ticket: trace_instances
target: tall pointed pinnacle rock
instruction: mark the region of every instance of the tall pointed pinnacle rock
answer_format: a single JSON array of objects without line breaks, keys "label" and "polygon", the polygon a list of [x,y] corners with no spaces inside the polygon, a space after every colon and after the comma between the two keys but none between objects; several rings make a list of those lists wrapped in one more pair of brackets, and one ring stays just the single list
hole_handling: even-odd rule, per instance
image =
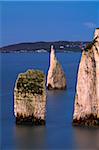
[{"label": "tall pointed pinnacle rock", "polygon": [[76,91],[75,102],[73,118],[73,124],[76,125],[94,126],[99,126],[99,29],[98,27],[95,31],[94,39],[92,43],[88,45],[84,51],[83,50],[82,55],[79,67],[78,73],[77,86]]},{"label": "tall pointed pinnacle rock", "polygon": [[47,82],[47,88],[50,89],[65,89],[66,87],[66,78],[65,74],[61,65],[58,61],[55,55],[55,51],[53,47],[53,45],[51,46],[50,61],[50,66],[48,71]]}]

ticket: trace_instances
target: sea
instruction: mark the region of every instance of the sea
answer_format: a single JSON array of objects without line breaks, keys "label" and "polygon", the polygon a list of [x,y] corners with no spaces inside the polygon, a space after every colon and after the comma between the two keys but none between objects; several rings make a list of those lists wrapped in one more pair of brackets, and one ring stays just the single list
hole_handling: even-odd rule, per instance
[{"label": "sea", "polygon": [[79,64],[81,57],[81,52],[72,52],[56,53],[58,59],[62,66],[64,70],[66,75],[67,85],[67,90],[57,90],[47,91],[47,97],[46,120],[46,126],[31,126],[17,125],[15,124],[14,109],[14,90],[15,82],[17,78],[19,73],[23,73],[29,69],[39,69],[43,71],[47,75],[48,70],[49,66],[49,52],[36,52],[34,53],[1,53],[0,56],[0,149],[3,150],[60,150],[99,150],[99,128],[77,127],[72,126],[72,122],[74,107],[75,96],[77,79],[77,75]]}]

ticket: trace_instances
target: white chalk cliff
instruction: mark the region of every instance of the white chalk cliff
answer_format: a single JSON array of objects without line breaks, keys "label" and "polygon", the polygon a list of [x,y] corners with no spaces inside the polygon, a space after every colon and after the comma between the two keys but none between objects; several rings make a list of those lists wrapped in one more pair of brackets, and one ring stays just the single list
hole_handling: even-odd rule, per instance
[{"label": "white chalk cliff", "polygon": [[34,124],[38,125],[41,124],[45,124],[46,114],[46,93],[45,80],[45,76],[42,71],[36,70],[28,70],[27,72],[19,74],[18,78],[15,85],[14,94],[14,112],[16,119],[16,123],[19,124]]},{"label": "white chalk cliff", "polygon": [[80,125],[95,126],[99,125],[99,29],[96,29],[93,42],[86,47],[86,48],[82,53],[81,61],[80,62],[78,73],[77,85],[76,90],[75,102],[73,118],[73,124],[76,125]]},{"label": "white chalk cliff", "polygon": [[47,88],[50,89],[65,89],[66,87],[66,78],[65,74],[61,65],[58,61],[55,55],[55,49],[54,51],[53,46],[51,46],[50,61],[50,66],[48,71],[47,82]]}]

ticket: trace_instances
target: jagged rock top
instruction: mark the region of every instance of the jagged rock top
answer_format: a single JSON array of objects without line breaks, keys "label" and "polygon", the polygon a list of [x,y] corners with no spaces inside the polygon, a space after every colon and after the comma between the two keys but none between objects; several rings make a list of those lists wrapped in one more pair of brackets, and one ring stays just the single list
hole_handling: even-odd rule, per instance
[{"label": "jagged rock top", "polygon": [[28,70],[27,72],[22,74],[23,73],[19,74],[16,84],[16,89],[21,92],[26,93],[38,94],[42,94],[44,87],[45,81],[45,77],[44,73],[38,70]]}]

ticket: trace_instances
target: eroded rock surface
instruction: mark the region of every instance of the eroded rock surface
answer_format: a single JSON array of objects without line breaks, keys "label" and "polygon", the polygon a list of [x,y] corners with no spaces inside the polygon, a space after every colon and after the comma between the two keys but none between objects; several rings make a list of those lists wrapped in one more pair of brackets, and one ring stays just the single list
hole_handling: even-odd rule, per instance
[{"label": "eroded rock surface", "polygon": [[19,124],[34,124],[38,125],[41,124],[45,124],[46,110],[46,95],[45,80],[45,76],[42,71],[36,70],[28,70],[27,72],[20,74],[19,75],[15,85],[14,94],[14,112],[16,119],[16,123]]},{"label": "eroded rock surface", "polygon": [[55,49],[54,51],[53,46],[51,46],[50,61],[50,66],[48,71],[47,82],[47,88],[50,89],[65,89],[66,87],[66,78],[65,74],[61,65],[58,61],[55,55]]},{"label": "eroded rock surface", "polygon": [[79,67],[77,83],[76,93],[75,100],[74,112],[73,119],[73,124],[76,125],[96,126],[99,126],[99,29],[96,29],[94,39],[92,43],[86,47],[86,48],[82,53],[82,55]]}]

